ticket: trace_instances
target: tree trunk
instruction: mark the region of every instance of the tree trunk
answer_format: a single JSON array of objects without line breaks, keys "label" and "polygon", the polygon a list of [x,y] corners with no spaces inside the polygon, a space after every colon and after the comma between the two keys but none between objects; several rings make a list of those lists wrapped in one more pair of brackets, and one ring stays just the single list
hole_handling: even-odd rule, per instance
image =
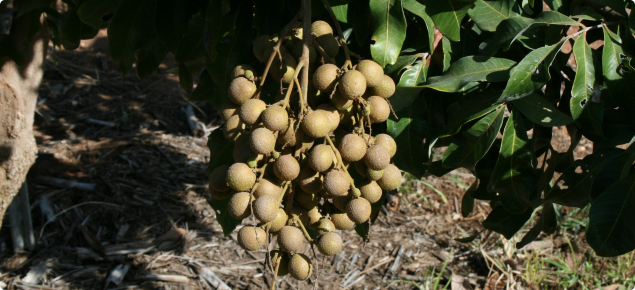
[{"label": "tree trunk", "polygon": [[30,18],[28,13],[14,20],[10,34],[3,37],[9,37],[16,48],[24,54],[25,63],[21,66],[10,60],[0,65],[0,224],[9,205],[25,180],[28,170],[35,161],[37,153],[37,148],[33,133],[34,112],[38,96],[39,86],[43,76],[43,68],[48,42],[48,35],[46,26],[42,26],[41,30],[31,39],[27,39]]}]

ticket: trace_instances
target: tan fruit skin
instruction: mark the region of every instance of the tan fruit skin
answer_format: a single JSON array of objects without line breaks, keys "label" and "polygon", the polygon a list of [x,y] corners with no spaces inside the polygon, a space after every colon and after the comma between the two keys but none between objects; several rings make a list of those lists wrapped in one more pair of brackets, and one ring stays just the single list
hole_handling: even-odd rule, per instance
[{"label": "tan fruit skin", "polygon": [[250,99],[255,93],[257,88],[255,84],[243,77],[240,77],[232,80],[228,89],[228,99],[237,105],[242,105],[246,101]]},{"label": "tan fruit skin", "polygon": [[358,136],[354,134],[349,134],[343,137],[340,143],[339,149],[343,159],[347,161],[353,162],[361,160],[366,154],[366,143],[363,138]]},{"label": "tan fruit skin", "polygon": [[258,227],[249,226],[245,226],[239,230],[237,239],[240,246],[244,249],[248,251],[252,251],[257,250],[264,246],[266,242],[266,232],[262,229]]},{"label": "tan fruit skin", "polygon": [[303,234],[301,230],[295,227],[289,226],[285,226],[279,231],[277,239],[279,245],[282,250],[289,252],[296,252],[300,250],[305,239]]},{"label": "tan fruit skin", "polygon": [[274,163],[274,172],[279,179],[287,181],[295,180],[298,176],[300,172],[300,165],[294,157],[290,155],[283,155]]},{"label": "tan fruit skin", "polygon": [[269,222],[275,219],[276,215],[277,215],[280,204],[278,202],[277,198],[272,196],[267,195],[256,199],[253,204],[254,210],[254,214],[257,219],[264,223]]},{"label": "tan fruit skin", "polygon": [[254,185],[256,178],[255,174],[249,166],[243,163],[235,163],[229,167],[226,180],[229,186],[233,189],[237,191],[246,191],[250,189]]},{"label": "tan fruit skin", "polygon": [[339,91],[345,98],[353,100],[363,96],[366,90],[366,81],[363,75],[358,71],[351,70],[345,73],[340,79],[338,89]]},{"label": "tan fruit skin", "polygon": [[385,169],[390,163],[390,155],[385,147],[377,145],[372,145],[366,152],[364,157],[364,161],[368,168],[376,171]]},{"label": "tan fruit skin", "polygon": [[333,232],[329,232],[322,235],[318,240],[317,246],[319,251],[326,256],[330,256],[334,255],[340,251],[342,246],[342,237],[338,234]]},{"label": "tan fruit skin", "polygon": [[347,205],[347,214],[350,219],[357,224],[365,223],[370,217],[371,212],[371,208],[370,204],[366,199],[362,198],[351,199]]},{"label": "tan fruit skin", "polygon": [[336,214],[331,214],[331,219],[335,226],[337,230],[348,230],[354,228],[356,224],[348,217],[346,213],[334,213]]},{"label": "tan fruit skin", "polygon": [[402,177],[401,173],[395,165],[391,164],[387,166],[387,167],[384,171],[384,175],[376,182],[385,190],[394,190],[398,187],[401,182]]},{"label": "tan fruit skin", "polygon": [[301,280],[306,280],[311,276],[313,267],[308,257],[302,254],[295,254],[289,262],[289,271],[290,275],[296,279]]}]

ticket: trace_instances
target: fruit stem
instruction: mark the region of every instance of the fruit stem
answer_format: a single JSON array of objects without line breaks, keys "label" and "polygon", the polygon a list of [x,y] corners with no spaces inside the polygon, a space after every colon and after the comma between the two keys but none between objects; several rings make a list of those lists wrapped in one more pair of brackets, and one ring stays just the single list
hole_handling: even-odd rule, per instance
[{"label": "fruit stem", "polygon": [[[349,173],[341,158],[340,154],[335,154],[338,162],[340,166],[340,168],[344,170],[349,177],[351,181],[351,186],[353,190],[354,191],[356,191],[358,189],[355,187],[354,180],[350,174]],[[336,152],[337,149],[336,148],[330,137],[331,136],[326,135],[325,137],[327,141],[331,147],[334,152]]]},{"label": "fruit stem", "polygon": [[280,53],[280,47],[284,39],[288,33],[294,23],[301,17],[302,13],[298,12],[290,22],[281,30],[277,44],[275,45],[271,54],[269,58],[266,66],[257,89],[254,99],[259,99],[260,94],[270,68],[274,58],[277,55],[279,55],[282,64],[282,57]]},{"label": "fruit stem", "polygon": [[328,56],[328,55],[322,48],[316,40],[316,39],[312,38],[312,43],[317,52],[323,57],[326,63],[329,63],[334,64],[333,60]]},{"label": "fruit stem", "polygon": [[300,62],[305,64],[302,70],[302,76],[301,83],[303,85],[298,87],[301,89],[301,98],[305,104],[308,100],[309,71],[310,66],[309,49],[312,40],[311,29],[311,0],[302,0],[303,40],[303,49],[302,54],[300,58]]},{"label": "fruit stem", "polygon": [[291,182],[292,181],[287,181],[284,186],[279,197],[279,198],[278,202],[281,203],[288,188]]},{"label": "fruit stem", "polygon": [[295,222],[299,224],[304,234],[306,239],[310,242],[311,242],[312,244],[313,240],[308,233],[308,232],[302,222],[298,216],[299,215],[293,214],[292,216]]},{"label": "fruit stem", "polygon": [[279,269],[280,262],[282,257],[280,257],[278,252],[277,251],[274,255],[273,260],[275,264],[275,269],[273,273],[274,275],[272,282],[271,288],[269,289],[274,290],[275,290],[276,286],[276,282],[277,276]]},{"label": "fruit stem", "polygon": [[345,68],[352,69],[352,63],[350,57],[350,52],[347,45],[346,40],[343,35],[343,33],[338,21],[330,5],[327,0],[321,0],[335,25],[337,31],[340,38],[340,43],[341,43],[345,53],[346,60],[342,68]]}]

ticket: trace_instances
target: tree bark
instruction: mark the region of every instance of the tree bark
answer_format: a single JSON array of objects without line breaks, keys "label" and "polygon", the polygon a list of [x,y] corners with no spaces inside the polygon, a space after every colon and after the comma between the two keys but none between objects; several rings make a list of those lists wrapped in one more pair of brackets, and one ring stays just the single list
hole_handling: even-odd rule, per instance
[{"label": "tree bark", "polygon": [[31,39],[26,39],[29,27],[29,16],[27,12],[13,22],[10,34],[3,37],[10,38],[15,47],[25,55],[24,65],[20,66],[10,59],[0,65],[0,224],[9,205],[25,180],[28,170],[35,161],[37,153],[37,148],[33,133],[33,126],[35,107],[37,102],[39,86],[43,76],[43,68],[48,42],[47,26],[43,25],[40,31]]}]

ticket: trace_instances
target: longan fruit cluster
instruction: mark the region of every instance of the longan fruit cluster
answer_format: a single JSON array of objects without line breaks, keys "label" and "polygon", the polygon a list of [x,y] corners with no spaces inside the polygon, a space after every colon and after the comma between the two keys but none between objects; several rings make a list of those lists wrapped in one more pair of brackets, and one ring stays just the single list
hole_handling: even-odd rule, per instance
[{"label": "longan fruit cluster", "polygon": [[[397,149],[396,141],[387,134],[371,135],[370,124],[385,122],[392,111],[387,100],[395,91],[395,84],[379,64],[371,60],[362,60],[352,69],[348,70],[326,62],[325,57],[317,54],[314,46],[309,47],[309,71],[312,75],[306,100],[301,97],[297,87],[289,92],[302,51],[302,32],[296,29],[294,34],[281,40],[267,35],[260,36],[254,41],[253,52],[260,61],[268,62],[279,40],[281,57],[276,54],[271,64],[269,77],[283,85],[275,103],[267,104],[258,97],[258,84],[261,77],[248,65],[238,65],[232,73],[232,80],[227,92],[228,98],[218,111],[225,122],[222,128],[225,138],[234,143],[233,164],[220,165],[209,174],[209,187],[212,199],[228,200],[227,211],[231,217],[241,220],[254,216],[256,223],[241,228],[238,233],[238,244],[246,250],[251,251],[267,247],[268,240],[275,238],[279,248],[271,252],[276,259],[270,260],[279,277],[288,274],[296,279],[305,280],[311,276],[313,266],[309,257],[302,253],[307,242],[317,247],[319,252],[328,256],[335,255],[342,247],[342,238],[338,231],[349,230],[370,220],[372,212],[371,204],[379,202],[385,191],[395,190],[401,182],[401,171],[390,162]],[[312,34],[321,51],[331,58],[338,54],[339,45],[329,24],[323,21],[315,21],[312,26]],[[349,175],[353,169],[364,179],[357,182]]]}]

